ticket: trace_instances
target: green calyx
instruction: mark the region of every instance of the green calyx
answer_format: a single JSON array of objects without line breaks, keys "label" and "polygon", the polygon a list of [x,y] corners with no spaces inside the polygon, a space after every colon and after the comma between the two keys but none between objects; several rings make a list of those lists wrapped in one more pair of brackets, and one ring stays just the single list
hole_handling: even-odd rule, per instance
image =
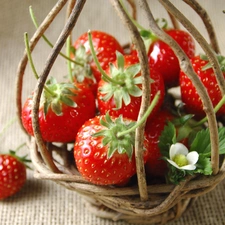
[{"label": "green calyx", "polygon": [[[218,62],[220,66],[221,71],[225,72],[225,57],[221,55],[217,55],[216,57],[217,57]],[[210,62],[209,62],[204,66],[202,67],[202,71],[205,71],[211,68],[212,68],[212,66]],[[202,60],[209,61],[208,57],[206,55],[202,54],[201,53],[200,57]]]},{"label": "green calyx", "polygon": [[121,136],[118,134],[125,131],[133,127],[135,123],[136,122],[130,122],[128,123],[124,121],[122,115],[117,118],[113,121],[108,113],[107,113],[104,118],[100,120],[100,124],[106,128],[92,135],[96,137],[102,136],[103,138],[102,142],[103,146],[109,145],[108,146],[107,158],[111,158],[116,151],[120,154],[127,154],[130,160],[132,158],[135,141],[135,131],[132,131]]},{"label": "green calyx", "polygon": [[74,56],[74,61],[75,59],[76,63],[71,63],[72,74],[73,78],[74,76],[78,82],[81,83],[83,82],[85,78],[92,79],[94,80],[95,79],[92,72],[90,65],[90,63],[93,59],[91,54],[86,53],[85,47],[82,44],[79,48],[75,49],[75,48],[70,46],[70,51]]},{"label": "green calyx", "polygon": [[77,107],[77,105],[71,98],[77,95],[70,89],[76,89],[76,87],[71,83],[57,83],[56,79],[54,78],[50,78],[50,79],[46,84],[49,90],[51,90],[51,92],[49,92],[45,90],[44,91],[42,95],[41,102],[41,106],[43,106],[44,110],[44,115],[46,116],[49,109],[50,107],[54,113],[58,116],[64,115],[63,114],[62,109],[62,105],[64,104],[69,106],[72,107]]},{"label": "green calyx", "polygon": [[31,167],[27,164],[31,163],[31,160],[27,158],[28,156],[29,155],[19,156],[17,155],[17,151],[19,151],[22,147],[26,146],[26,143],[23,143],[14,150],[10,149],[9,151],[9,155],[10,155],[15,158],[19,161],[23,163],[26,167],[26,168],[31,169]]},{"label": "green calyx", "polygon": [[107,101],[113,97],[116,105],[116,109],[120,109],[122,106],[122,102],[126,105],[130,104],[131,100],[131,96],[138,97],[142,96],[142,91],[139,87],[139,86],[142,82],[141,76],[135,76],[140,72],[141,68],[139,63],[129,66],[125,68],[124,66],[125,64],[124,57],[121,53],[117,52],[117,65],[115,66],[114,64],[110,64],[110,80],[106,77],[103,76],[103,78],[107,83],[103,86],[100,89],[100,93],[104,94],[103,101]]},{"label": "green calyx", "polygon": [[150,105],[146,111],[141,119],[137,121],[132,121],[128,122],[123,120],[123,116],[121,115],[114,120],[112,120],[108,112],[106,113],[105,118],[100,120],[100,124],[106,128],[92,135],[95,137],[103,136],[103,146],[109,145],[107,157],[108,156],[109,159],[117,150],[119,154],[127,154],[130,160],[131,160],[133,154],[133,150],[135,143],[135,133],[137,128],[145,122],[150,114],[157,103],[159,99],[160,95],[160,92],[157,92]]}]

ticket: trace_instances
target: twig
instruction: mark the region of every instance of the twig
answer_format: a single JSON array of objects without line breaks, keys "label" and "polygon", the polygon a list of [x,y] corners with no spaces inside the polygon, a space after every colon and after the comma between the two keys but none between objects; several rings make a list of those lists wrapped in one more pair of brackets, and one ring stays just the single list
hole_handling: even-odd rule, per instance
[{"label": "twig", "polygon": [[[26,132],[22,124],[21,116],[22,106],[22,95],[23,79],[25,70],[27,65],[28,59],[27,55],[25,50],[23,55],[20,61],[17,69],[16,86],[16,101],[17,113],[18,121],[22,130],[26,133]],[[50,25],[54,19],[58,14],[65,4],[66,4],[67,0],[59,0],[46,17],[40,26],[36,31],[30,41],[30,48],[32,52],[34,48],[35,47],[39,40]]]},{"label": "twig", "polygon": [[33,97],[32,118],[32,124],[34,131],[34,135],[36,139],[39,148],[44,161],[54,173],[59,171],[53,162],[51,157],[48,151],[41,135],[39,124],[39,107],[41,95],[46,81],[49,73],[57,57],[67,38],[75,25],[77,20],[84,5],[86,1],[82,0],[78,0],[76,4],[72,11],[70,16],[59,37],[48,58],[47,59],[45,66],[39,78],[35,88]]},{"label": "twig", "polygon": [[[181,63],[181,68],[189,77],[196,88],[201,99],[207,116],[210,129],[211,151],[211,160],[212,164],[213,174],[217,174],[219,170],[219,143],[217,125],[215,114],[213,111],[212,103],[204,86],[199,80],[190,66],[188,66],[189,69],[185,72],[184,68],[182,65],[182,61],[184,54],[177,54],[178,57]],[[213,68],[216,75],[217,81],[223,96],[225,93],[225,81],[217,59],[215,54],[211,47],[206,41],[200,33],[190,21],[171,3],[167,0],[159,0],[164,7],[180,21],[193,36],[203,49],[208,57],[211,63]],[[177,49],[174,49],[175,53],[177,53]],[[187,59],[184,61],[188,62],[189,60]]]},{"label": "twig", "polygon": [[[112,3],[121,19],[124,23],[128,29],[130,33],[130,35],[137,50],[141,66],[141,72],[143,81],[142,84],[142,89],[143,91],[141,107],[139,112],[138,121],[143,116],[149,105],[150,101],[150,81],[148,61],[143,41],[136,26],[133,24],[128,15],[127,15],[119,1],[120,0],[111,0]],[[143,160],[143,149],[144,135],[144,131],[145,123],[144,123],[136,129],[135,142],[135,151],[136,167],[138,180],[138,184],[140,193],[140,197],[142,201],[146,201],[148,199],[147,186],[145,175],[145,170]]]},{"label": "twig", "polygon": [[212,22],[207,12],[197,1],[193,0],[182,0],[186,3],[191,7],[192,7],[192,9],[196,11],[196,12],[201,18],[203,22],[208,33],[210,39],[211,45],[215,52],[218,54],[220,53],[220,49],[218,43],[216,35],[214,28],[212,24]]}]

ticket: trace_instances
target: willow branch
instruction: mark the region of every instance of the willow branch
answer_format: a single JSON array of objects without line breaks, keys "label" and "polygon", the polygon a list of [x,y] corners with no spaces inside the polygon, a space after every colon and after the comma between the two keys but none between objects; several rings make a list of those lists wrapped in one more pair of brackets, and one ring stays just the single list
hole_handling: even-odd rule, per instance
[{"label": "willow branch", "polygon": [[137,12],[135,0],[127,0],[127,1],[130,5],[132,9],[132,15],[133,19],[135,19],[136,21],[137,17]]},{"label": "willow branch", "polygon": [[39,78],[35,89],[34,92],[33,98],[32,117],[32,125],[34,129],[34,135],[35,137],[42,156],[45,162],[53,172],[58,172],[58,170],[54,164],[52,160],[52,158],[48,151],[44,142],[41,135],[39,123],[39,108],[41,95],[46,81],[49,73],[55,61],[67,38],[74,27],[82,9],[86,1],[84,0],[79,0],[76,4],[72,11],[70,16],[59,37],[48,58],[47,59],[45,66],[42,73]]},{"label": "willow branch", "polygon": [[[111,0],[112,3],[121,19],[124,23],[128,29],[130,33],[130,35],[137,50],[139,59],[140,60],[142,79],[142,88],[143,92],[141,106],[139,113],[138,120],[142,118],[149,105],[150,101],[150,81],[148,61],[143,41],[136,26],[133,24],[129,17],[126,13],[118,0]],[[145,175],[145,170],[143,160],[143,149],[144,135],[144,131],[145,123],[136,129],[135,142],[135,154],[138,182],[141,200],[144,201],[148,199],[147,186]]]},{"label": "willow branch", "polygon": [[[22,104],[22,95],[23,79],[25,70],[27,65],[28,59],[27,55],[26,50],[25,50],[22,57],[20,61],[17,69],[16,86],[16,100],[17,114],[19,123],[22,130],[26,133],[26,132],[22,124],[21,118]],[[34,47],[35,47],[39,40],[50,25],[54,19],[58,14],[65,4],[66,4],[67,0],[59,0],[49,13],[36,31],[33,36],[30,40],[30,50],[33,51]]]},{"label": "willow branch", "polygon": [[215,52],[218,54],[220,53],[220,51],[216,35],[214,28],[212,24],[212,22],[207,12],[197,1],[193,0],[182,0],[186,3],[199,15],[203,22],[208,33],[210,39],[211,45]]},{"label": "willow branch", "polygon": [[[219,147],[218,149],[219,143],[217,125],[215,114],[213,110],[211,101],[203,85],[195,75],[193,69],[189,67],[189,71],[184,71],[181,62],[181,69],[187,74],[189,74],[190,78],[195,86],[201,99],[203,103],[203,107],[205,110],[207,117],[210,129],[211,149],[211,158],[212,164],[213,174],[217,174],[219,170]],[[223,96],[225,93],[225,81],[217,59],[215,53],[211,47],[200,33],[190,21],[171,3],[167,0],[159,0],[164,7],[180,21],[193,36],[203,49],[208,57],[211,63],[213,68],[216,75],[217,81]],[[180,61],[184,56],[177,54]],[[175,53],[178,51],[174,48]],[[190,60],[184,60],[187,62]]]}]

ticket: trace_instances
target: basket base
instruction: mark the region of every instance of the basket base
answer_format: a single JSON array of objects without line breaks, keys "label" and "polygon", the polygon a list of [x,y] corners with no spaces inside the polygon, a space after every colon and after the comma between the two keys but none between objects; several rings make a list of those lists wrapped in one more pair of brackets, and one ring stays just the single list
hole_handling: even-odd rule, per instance
[{"label": "basket base", "polygon": [[93,214],[98,217],[115,221],[125,221],[129,223],[136,224],[155,224],[153,225],[160,224],[166,224],[167,222],[176,220],[180,218],[187,210],[192,204],[195,200],[196,199],[186,199],[179,203],[168,211],[155,216],[146,216],[127,215],[116,211],[104,205],[97,200],[92,198],[93,197],[84,196],[82,195],[85,207]]}]

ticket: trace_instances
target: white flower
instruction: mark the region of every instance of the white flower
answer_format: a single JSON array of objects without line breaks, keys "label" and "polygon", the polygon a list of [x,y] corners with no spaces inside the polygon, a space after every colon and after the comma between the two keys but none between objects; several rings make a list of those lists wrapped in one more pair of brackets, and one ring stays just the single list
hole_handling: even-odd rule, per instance
[{"label": "white flower", "polygon": [[193,151],[189,152],[185,145],[184,145],[181,143],[178,143],[171,145],[169,155],[170,157],[171,158],[166,160],[175,167],[179,169],[186,170],[194,170],[196,169],[196,165],[195,164],[197,163],[199,156],[199,154],[195,151]]}]

